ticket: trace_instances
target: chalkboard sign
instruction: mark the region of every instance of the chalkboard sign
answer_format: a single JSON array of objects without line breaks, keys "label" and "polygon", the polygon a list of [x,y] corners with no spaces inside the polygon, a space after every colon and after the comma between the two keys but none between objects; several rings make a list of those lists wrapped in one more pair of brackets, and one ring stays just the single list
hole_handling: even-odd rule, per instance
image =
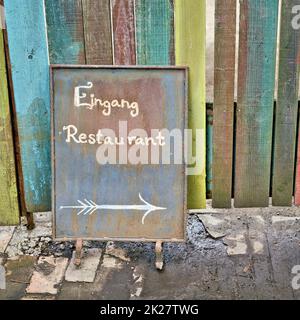
[{"label": "chalkboard sign", "polygon": [[183,67],[147,67],[77,66],[55,65],[51,67],[52,115],[52,150],[53,184],[54,238],[59,239],[78,239],[162,241],[183,241],[185,237],[186,197],[185,142],[187,90],[187,69]]}]

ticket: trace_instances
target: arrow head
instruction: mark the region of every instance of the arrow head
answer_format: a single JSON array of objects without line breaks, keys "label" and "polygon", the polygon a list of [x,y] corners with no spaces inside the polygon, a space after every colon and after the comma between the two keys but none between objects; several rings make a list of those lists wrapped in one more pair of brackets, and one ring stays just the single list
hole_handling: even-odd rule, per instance
[{"label": "arrow head", "polygon": [[146,208],[147,212],[143,215],[142,222],[143,225],[145,221],[145,219],[151,212],[159,210],[165,210],[168,208],[160,207],[159,207],[152,205],[145,200],[143,198],[139,192],[139,197],[142,202],[146,204]]}]

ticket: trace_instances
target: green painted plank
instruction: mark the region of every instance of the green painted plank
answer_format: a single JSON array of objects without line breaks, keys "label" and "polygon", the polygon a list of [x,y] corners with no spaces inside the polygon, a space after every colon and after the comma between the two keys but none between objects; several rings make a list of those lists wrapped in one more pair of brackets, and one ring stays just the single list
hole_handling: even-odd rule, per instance
[{"label": "green painted plank", "polygon": [[0,225],[15,225],[19,223],[20,210],[19,209],[17,185],[16,170],[16,165],[14,155],[14,151],[13,136],[11,120],[9,104],[8,88],[4,45],[3,36],[3,32],[0,28],[0,175],[1,179],[0,188]]},{"label": "green painted plank", "polygon": [[[113,64],[112,40],[111,23],[110,0],[82,0],[83,8],[84,34],[85,41],[86,61],[87,64],[92,64],[109,65]],[[78,26],[81,24],[79,19]]]},{"label": "green painted plank", "polygon": [[45,0],[45,5],[47,25],[48,42],[50,62],[52,64],[85,64],[86,59],[85,59],[84,36],[82,3],[81,0]]},{"label": "green painted plank", "polygon": [[214,115],[213,138],[213,189],[212,206],[218,208],[231,208],[232,186],[233,147],[234,104],[234,90],[235,68],[236,29],[236,0],[231,0],[225,1],[221,0],[217,0],[215,12],[215,56],[214,79]]},{"label": "green painted plank", "polygon": [[43,1],[33,0],[5,0],[5,9],[9,49],[16,116],[20,147],[26,206],[27,211],[32,212],[43,211],[47,211],[51,209],[51,177],[50,154],[50,101],[49,78],[49,66]]},{"label": "green painted plank", "polygon": [[237,118],[236,147],[235,188],[235,207],[264,207],[269,205],[269,198],[272,137],[274,93],[278,13],[278,0],[240,0],[240,27],[239,50],[238,91]]},{"label": "green painted plank", "polygon": [[280,41],[279,62],[278,91],[276,107],[275,134],[274,151],[274,162],[272,192],[272,203],[276,206],[292,206],[294,166],[297,123],[298,101],[299,75],[299,65],[297,59],[300,55],[300,31],[295,29],[291,23],[295,14],[293,12],[293,7],[300,4],[299,0],[282,0],[281,13]]},{"label": "green painted plank", "polygon": [[136,26],[137,57],[137,64],[142,65],[170,65],[174,64],[174,37],[173,0],[154,0],[150,1],[146,0],[135,0]]},{"label": "green painted plank", "polygon": [[189,104],[188,108],[189,116],[189,127],[192,131],[193,138],[190,149],[196,159],[197,165],[189,166],[188,187],[188,205],[189,209],[194,209],[205,208],[206,204],[205,160],[206,156],[205,128],[206,124],[205,97],[205,31],[206,27],[205,14],[205,0],[175,0],[174,6],[175,8],[175,43],[176,65],[189,65]]}]

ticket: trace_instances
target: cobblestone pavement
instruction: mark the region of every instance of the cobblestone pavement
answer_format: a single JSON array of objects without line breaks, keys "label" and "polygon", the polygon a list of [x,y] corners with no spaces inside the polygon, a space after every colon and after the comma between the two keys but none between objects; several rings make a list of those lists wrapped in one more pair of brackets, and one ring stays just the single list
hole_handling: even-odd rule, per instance
[{"label": "cobblestone pavement", "polygon": [[51,231],[51,213],[35,213],[36,228],[29,232],[23,224],[17,227],[0,227],[0,262],[6,269],[6,290],[0,290],[0,299],[121,299],[300,299],[300,290],[292,289],[292,281],[295,276],[292,272],[293,267],[300,264],[300,209],[294,208],[269,208],[261,209],[242,209],[220,210],[207,209],[200,212],[192,212],[188,220],[187,233],[188,239],[185,244],[164,243],[164,252],[165,268],[161,273],[155,269],[154,243],[133,243],[86,241],[84,245],[82,261],[80,268],[74,266],[74,242],[52,242]]}]

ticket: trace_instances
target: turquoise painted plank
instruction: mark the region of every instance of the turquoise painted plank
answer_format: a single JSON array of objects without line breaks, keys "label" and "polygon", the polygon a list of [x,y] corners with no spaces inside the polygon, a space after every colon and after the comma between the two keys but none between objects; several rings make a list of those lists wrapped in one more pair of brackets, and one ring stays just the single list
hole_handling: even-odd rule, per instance
[{"label": "turquoise painted plank", "polygon": [[142,65],[170,65],[174,64],[174,7],[173,0],[154,0],[150,1],[146,0],[135,0],[136,27],[137,55],[137,64]]},{"label": "turquoise painted plank", "polygon": [[206,104],[206,197],[209,199],[213,198],[212,197],[213,181],[213,104]]},{"label": "turquoise painted plank", "polygon": [[278,13],[278,0],[240,0],[240,26],[239,49],[238,84],[236,149],[235,184],[235,207],[264,207],[269,205],[270,178],[273,119],[273,113],[277,35]]},{"label": "turquoise painted plank", "polygon": [[84,34],[82,0],[45,0],[45,5],[49,48],[50,64],[85,64],[86,60],[85,55]]},{"label": "turquoise painted plank", "polygon": [[51,178],[50,155],[50,108],[49,69],[44,10],[43,1],[37,0],[4,0],[5,8],[12,77],[16,112],[17,124],[19,135],[22,168],[24,179],[24,187],[26,207],[27,212],[46,211],[51,209]]}]

